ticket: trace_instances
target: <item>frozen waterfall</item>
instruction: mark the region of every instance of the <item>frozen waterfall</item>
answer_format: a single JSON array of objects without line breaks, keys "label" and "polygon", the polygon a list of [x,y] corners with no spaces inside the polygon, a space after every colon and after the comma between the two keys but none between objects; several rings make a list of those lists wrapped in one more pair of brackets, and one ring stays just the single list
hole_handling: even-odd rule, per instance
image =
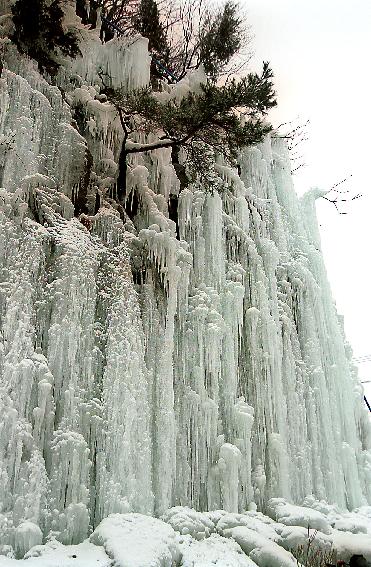
[{"label": "frozen waterfall", "polygon": [[[130,220],[114,201],[115,183],[122,134],[115,110],[99,95],[98,70],[104,68],[116,85],[132,88],[148,83],[150,60],[144,38],[127,44],[117,39],[102,47],[94,32],[84,30],[87,54],[59,75],[56,86],[49,85],[39,74],[34,64],[17,54],[13,46],[3,41],[4,63],[0,87],[0,543],[18,546],[21,554],[51,533],[64,543],[79,543],[111,512],[133,512],[161,515],[171,506],[184,505],[200,511],[222,509],[233,512],[256,508],[265,511],[268,499],[279,496],[300,504],[309,494],[349,510],[371,502],[371,433],[356,371],[330,291],[322,258],[315,212],[315,191],[298,200],[293,187],[285,141],[272,135],[262,145],[241,151],[239,173],[218,160],[214,168],[221,190],[214,193],[194,182],[181,190],[168,148],[131,158],[128,176],[129,199],[138,205]],[[177,223],[168,216],[169,195],[178,201]],[[178,89],[186,92],[194,79],[188,77]]]}]

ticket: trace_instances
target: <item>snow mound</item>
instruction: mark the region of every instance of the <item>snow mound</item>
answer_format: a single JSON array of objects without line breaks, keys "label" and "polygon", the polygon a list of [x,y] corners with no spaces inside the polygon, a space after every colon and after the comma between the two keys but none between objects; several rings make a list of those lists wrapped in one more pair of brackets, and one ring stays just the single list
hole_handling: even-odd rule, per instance
[{"label": "snow mound", "polygon": [[87,541],[77,545],[64,545],[54,540],[44,545],[35,546],[25,557],[25,562],[6,557],[0,555],[0,567],[16,567],[23,564],[27,567],[93,567],[111,567],[112,563],[110,559],[103,549],[92,544]]},{"label": "snow mound", "polygon": [[208,536],[215,530],[215,526],[211,519],[206,514],[198,512],[187,507],[178,506],[170,509],[162,516],[162,520],[172,526],[175,531],[183,535],[189,534],[193,538],[197,540],[201,540]]},{"label": "snow mound", "polygon": [[90,537],[90,542],[99,546],[103,546],[107,554],[113,561],[113,566],[122,567],[170,567],[181,558],[176,539],[176,534],[171,526],[155,518],[133,513],[127,514],[113,514],[103,520]]},{"label": "snow mound", "polygon": [[[277,525],[276,530],[279,537],[278,542],[280,546],[289,551],[298,549],[300,547],[305,547],[308,542],[308,529],[300,526],[289,526]],[[329,552],[333,548],[332,537],[315,530],[309,530],[309,537],[312,539],[311,548],[324,552]]]},{"label": "snow mound", "polygon": [[[353,554],[363,555],[371,564],[371,521],[369,508],[365,507],[358,511],[342,513],[338,510],[329,510],[329,518],[341,527],[342,531],[325,522],[321,525],[328,534],[317,527],[309,528],[293,523],[298,521],[303,523],[303,518],[324,518],[312,514],[315,510],[288,504],[282,499],[270,501],[271,511],[277,508],[277,513],[286,523],[276,521],[260,512],[228,513],[222,510],[203,512],[180,506],[169,509],[160,519],[136,513],[112,514],[103,520],[87,541],[78,545],[65,545],[53,539],[45,545],[36,545],[20,560],[14,559],[14,554],[10,545],[0,545],[0,567],[75,567],[175,567],[213,567],[301,567],[295,557],[295,549],[306,547],[310,536],[312,550],[329,554],[332,550],[337,553],[337,559],[348,561]],[[34,528],[34,524],[25,522],[16,529],[23,534],[24,549],[16,548],[15,555],[19,558],[27,547],[40,538],[40,534]],[[351,533],[357,526],[357,520],[360,528],[368,533]],[[18,545],[22,538],[17,538]]]},{"label": "snow mound", "polygon": [[281,547],[275,542],[268,539],[255,531],[244,526],[240,526],[225,531],[225,535],[234,539],[240,546],[245,553],[260,567],[296,567],[299,565],[293,555]]},{"label": "snow mound", "polygon": [[331,533],[331,528],[329,520],[320,512],[312,509],[293,505],[288,503],[283,498],[273,498],[268,503],[268,514],[275,520],[288,526],[300,526],[308,528],[316,529],[326,534]]},{"label": "snow mound", "polygon": [[223,534],[228,530],[240,526],[245,526],[270,540],[275,541],[279,539],[275,529],[275,525],[274,521],[260,513],[256,512],[247,512],[244,514],[227,514],[220,519],[216,527],[218,533]]},{"label": "snow mound", "polygon": [[189,536],[186,536],[180,545],[180,548],[183,556],[181,565],[184,567],[212,567],[216,566],[225,567],[256,567],[255,563],[245,555],[241,548],[235,541],[224,538],[216,534],[212,534],[207,540],[197,541],[192,540]]},{"label": "snow mound", "polygon": [[353,534],[349,532],[346,533],[342,531],[334,531],[332,536],[333,542],[333,547],[337,550],[338,556],[347,562],[353,554],[359,555],[363,555],[371,565],[371,539],[369,535],[361,534]]},{"label": "snow mound", "polygon": [[342,518],[338,519],[334,522],[333,526],[336,530],[341,531],[350,532],[356,534],[362,533],[367,534],[368,532],[368,526],[367,522],[361,518],[356,518],[355,515],[349,514],[349,516]]}]

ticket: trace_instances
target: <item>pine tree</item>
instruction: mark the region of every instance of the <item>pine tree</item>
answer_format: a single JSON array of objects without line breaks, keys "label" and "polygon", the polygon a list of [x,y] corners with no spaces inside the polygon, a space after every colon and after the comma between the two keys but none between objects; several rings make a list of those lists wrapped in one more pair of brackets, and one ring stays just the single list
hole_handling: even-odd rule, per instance
[{"label": "pine tree", "polygon": [[231,0],[228,0],[223,7],[214,17],[210,16],[205,21],[200,35],[199,58],[204,67],[207,74],[215,78],[218,73],[231,59],[241,48],[241,27],[242,21],[238,14],[238,5]]},{"label": "pine tree", "polygon": [[[157,4],[155,0],[140,0],[140,1],[137,13],[134,19],[134,29],[144,37],[148,38],[148,48],[150,53],[154,54],[160,59],[166,61],[168,57],[168,48],[166,35],[163,26],[160,21],[160,16]],[[151,77],[162,78],[162,74],[155,62],[152,59],[151,70]]]},{"label": "pine tree", "polygon": [[64,55],[74,57],[79,53],[78,41],[72,32],[65,32],[62,25],[64,13],[62,9],[60,0],[55,0],[49,5],[43,0],[17,0],[12,7],[13,20],[15,30],[12,38],[21,52],[27,54],[38,62],[39,67],[41,71],[46,71],[52,74],[56,72],[59,66],[58,59],[58,50]]},{"label": "pine tree", "polygon": [[[181,147],[186,148],[190,159],[197,163],[197,168],[201,177],[203,172],[203,157],[199,155],[204,149],[222,154],[232,163],[236,158],[239,148],[261,142],[271,127],[263,122],[262,118],[276,103],[272,79],[273,75],[268,63],[264,63],[262,74],[251,73],[239,80],[233,80],[225,86],[219,86],[211,81],[203,85],[201,92],[191,92],[180,100],[171,99],[164,103],[159,101],[148,88],[127,92],[106,89],[105,93],[110,101],[117,109],[121,120],[124,136],[120,159],[120,172],[118,182],[118,191],[120,199],[125,196],[126,184],[127,157],[131,154],[144,152],[166,147],[177,149]],[[161,130],[163,134],[158,141],[150,143],[133,143],[129,137],[138,131],[147,133]]]},{"label": "pine tree", "polygon": [[166,35],[163,27],[160,21],[160,17],[158,7],[155,0],[141,0],[139,6],[138,11],[134,19],[134,29],[149,40],[149,52],[154,51],[160,54],[166,49],[167,44]]}]

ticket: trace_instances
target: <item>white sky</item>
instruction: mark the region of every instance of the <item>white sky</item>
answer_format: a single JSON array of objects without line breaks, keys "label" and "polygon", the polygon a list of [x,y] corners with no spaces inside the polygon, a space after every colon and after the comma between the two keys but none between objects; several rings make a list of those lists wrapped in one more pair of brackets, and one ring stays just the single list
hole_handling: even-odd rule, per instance
[{"label": "white sky", "polygon": [[[345,316],[345,330],[356,356],[371,354],[370,326],[371,320],[370,263],[371,227],[371,193],[369,169],[371,162],[370,134],[371,130],[371,0],[244,0],[248,18],[253,34],[254,68],[263,60],[269,60],[275,75],[278,107],[271,115],[274,125],[300,117],[304,121],[310,119],[308,130],[309,140],[302,145],[301,152],[307,165],[295,176],[297,192],[301,193],[314,185],[324,190],[351,174],[353,175],[346,187],[353,194],[362,193],[363,197],[345,206],[348,215],[339,215],[332,204],[320,199],[317,208],[321,227],[322,245],[329,278],[339,312]],[[371,364],[360,364],[361,380],[371,380]],[[367,389],[367,395],[371,400],[371,384]]]}]

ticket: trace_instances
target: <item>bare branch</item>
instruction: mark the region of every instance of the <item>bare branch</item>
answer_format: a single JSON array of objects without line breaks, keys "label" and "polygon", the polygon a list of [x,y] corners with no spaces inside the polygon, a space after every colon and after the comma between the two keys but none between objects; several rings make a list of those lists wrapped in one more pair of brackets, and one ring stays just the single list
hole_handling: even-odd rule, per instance
[{"label": "bare branch", "polygon": [[[341,186],[349,180],[353,176],[351,175],[334,184],[322,198],[332,204],[336,209],[339,214],[348,214],[348,211],[344,211],[340,210],[340,206],[346,203],[349,203],[362,197],[363,196],[360,192],[352,196],[350,195],[351,191],[348,189],[344,189],[340,190],[336,188]],[[332,192],[336,194],[333,198],[329,196]]]}]

